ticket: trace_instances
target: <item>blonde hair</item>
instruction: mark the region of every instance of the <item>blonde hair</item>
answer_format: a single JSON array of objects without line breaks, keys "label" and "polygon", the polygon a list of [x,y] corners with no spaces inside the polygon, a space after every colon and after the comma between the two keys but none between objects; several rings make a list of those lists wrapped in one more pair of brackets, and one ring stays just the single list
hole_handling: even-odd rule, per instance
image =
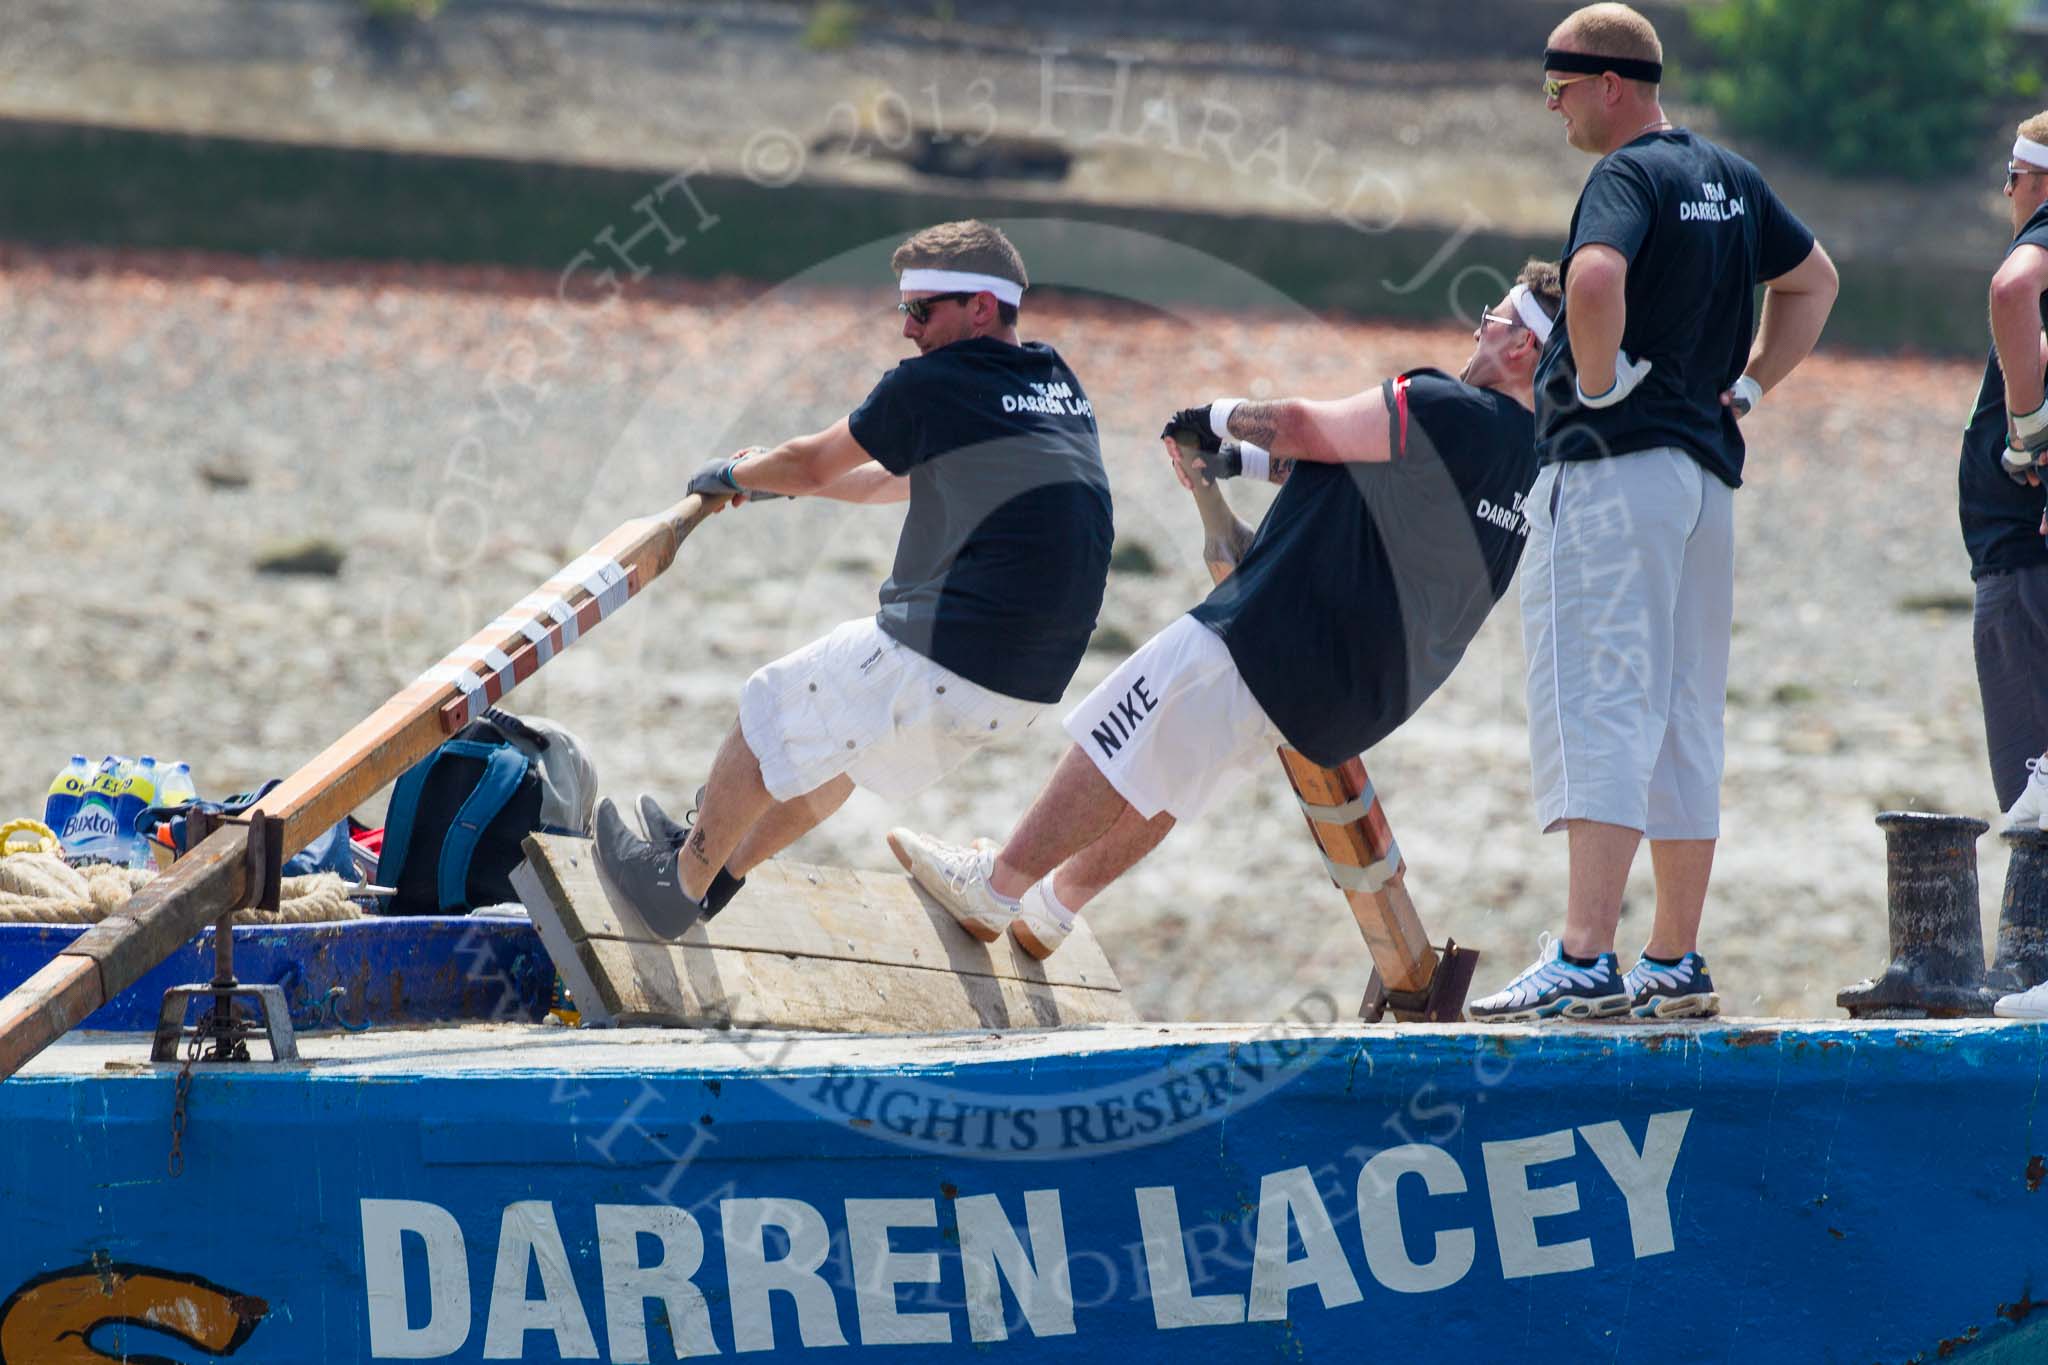
[{"label": "blonde hair", "polygon": [[1597,3],[1577,9],[1553,31],[1552,40],[1569,39],[1574,49],[1595,56],[1625,58],[1662,63],[1664,49],[1650,20],[1625,3]]},{"label": "blonde hair", "polygon": [[1030,284],[1021,255],[1000,229],[973,219],[939,224],[920,230],[904,241],[892,254],[890,265],[896,273],[919,268],[941,269],[985,274],[1026,286]]},{"label": "blonde hair", "polygon": [[2019,124],[2017,130],[2019,136],[2038,143],[2048,144],[2048,110],[2030,117]]}]

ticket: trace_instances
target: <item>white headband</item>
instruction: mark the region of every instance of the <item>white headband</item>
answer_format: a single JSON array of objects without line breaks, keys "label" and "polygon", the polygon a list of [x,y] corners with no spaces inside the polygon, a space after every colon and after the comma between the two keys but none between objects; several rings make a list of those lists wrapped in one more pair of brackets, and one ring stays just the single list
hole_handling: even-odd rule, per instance
[{"label": "white headband", "polygon": [[1517,283],[1511,290],[1509,299],[1522,323],[1536,338],[1540,345],[1547,345],[1553,329],[1553,321],[1544,311],[1532,292],[1526,285]]},{"label": "white headband", "polygon": [[1014,281],[986,274],[919,268],[902,271],[898,288],[903,291],[958,292],[990,292],[1002,303],[1016,305],[1020,303],[1025,288]]},{"label": "white headband", "polygon": [[2012,154],[2014,160],[2026,162],[2038,167],[2048,168],[2048,146],[2034,141],[2023,136],[2018,136],[2015,142]]}]

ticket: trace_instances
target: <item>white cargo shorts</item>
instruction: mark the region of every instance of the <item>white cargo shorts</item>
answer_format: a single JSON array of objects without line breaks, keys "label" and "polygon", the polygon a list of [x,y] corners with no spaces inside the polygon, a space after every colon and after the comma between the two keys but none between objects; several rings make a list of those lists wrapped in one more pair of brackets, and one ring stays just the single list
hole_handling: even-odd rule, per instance
[{"label": "white cargo shorts", "polygon": [[1272,754],[1285,741],[1246,686],[1223,640],[1192,617],[1183,615],[1145,643],[1065,717],[1064,729],[1138,815],[1149,820],[1165,809],[1178,820],[1192,819],[1256,768],[1273,764]]},{"label": "white cargo shorts", "polygon": [[1543,467],[1529,497],[1530,543],[1520,571],[1533,783],[1539,826],[1547,832],[1580,818],[1641,830],[1653,839],[1717,838],[1725,701],[1733,603],[1733,491],[1680,449],[1664,447],[1603,459]]},{"label": "white cargo shorts", "polygon": [[739,704],[742,736],[759,762],[766,790],[780,802],[811,792],[844,772],[859,786],[896,801],[918,794],[948,774],[973,752],[1031,724],[1046,706],[997,693],[960,677],[887,635],[871,617],[844,623],[820,639],[756,671],[743,687]]}]

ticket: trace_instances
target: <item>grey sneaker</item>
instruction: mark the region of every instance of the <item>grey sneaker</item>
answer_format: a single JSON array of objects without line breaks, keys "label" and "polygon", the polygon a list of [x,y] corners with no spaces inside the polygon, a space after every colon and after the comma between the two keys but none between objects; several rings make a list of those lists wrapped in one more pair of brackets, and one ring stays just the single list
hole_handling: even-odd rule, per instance
[{"label": "grey sneaker", "polygon": [[601,801],[596,812],[594,847],[598,877],[614,909],[624,917],[637,918],[654,936],[670,941],[680,940],[703,916],[703,907],[682,890],[676,870],[680,843],[652,843],[631,832],[611,800]]},{"label": "grey sneaker", "polygon": [[1629,1015],[1641,1019],[1705,1018],[1719,1014],[1719,999],[1703,958],[1696,952],[1688,952],[1674,965],[1668,967],[1642,958],[1625,976],[1624,985],[1631,998]]},{"label": "grey sneaker", "polygon": [[700,785],[692,801],[691,808],[680,823],[670,817],[651,794],[643,793],[637,798],[638,809],[647,838],[652,842],[678,847],[686,840],[693,826],[697,811],[703,803],[706,787]]}]

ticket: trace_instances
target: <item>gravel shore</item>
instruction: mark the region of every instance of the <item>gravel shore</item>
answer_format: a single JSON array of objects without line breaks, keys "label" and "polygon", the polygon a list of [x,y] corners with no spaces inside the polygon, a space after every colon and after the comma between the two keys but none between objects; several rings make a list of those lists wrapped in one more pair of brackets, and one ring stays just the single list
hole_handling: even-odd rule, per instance
[{"label": "gravel shore", "polygon": [[[668,504],[702,456],[823,426],[843,414],[908,347],[895,333],[890,291],[667,285],[596,308],[559,303],[553,279],[502,273],[0,248],[0,361],[12,382],[0,425],[8,477],[0,488],[10,646],[0,678],[0,819],[40,812],[43,788],[73,750],[187,758],[208,796],[287,772],[623,518]],[[1973,364],[1818,357],[1751,419],[1751,479],[1738,501],[1739,570],[1724,828],[1705,946],[1733,1013],[1831,1016],[1836,991],[1885,960],[1883,842],[1870,817],[1900,806],[1994,816],[1969,641],[1969,582],[1955,517],[1955,443],[1980,375]],[[750,669],[873,605],[901,511],[798,501],[743,509],[708,522],[671,575],[513,698],[587,739],[609,795],[685,795],[699,783]],[[1119,543],[1157,566],[1113,576],[1101,639],[1068,693],[1074,699],[1205,590],[1194,513],[1149,439],[1168,410],[1218,392],[1342,394],[1414,364],[1461,365],[1466,333],[1272,315],[1165,316],[1136,306],[1051,297],[1029,310],[1026,333],[1059,346],[1093,397],[1116,492]],[[1320,868],[1277,769],[1171,839],[1091,913],[1142,1014],[1161,1019],[1273,1019],[1319,991],[1350,1012],[1369,968],[1356,928]],[[1509,599],[1449,685],[1368,761],[1411,866],[1411,891],[1432,931],[1483,949],[1480,991],[1521,967],[1561,914],[1564,848],[1531,828],[1518,625]],[[893,867],[881,833],[901,822],[965,837],[1006,832],[1064,745],[1051,715],[934,791],[896,810],[864,794],[792,856],[860,867]],[[267,548],[321,536],[347,551],[337,577],[256,573]],[[1992,836],[1979,846],[1989,939],[2006,852]],[[1647,857],[1631,890],[1622,947],[1648,932]]]}]

